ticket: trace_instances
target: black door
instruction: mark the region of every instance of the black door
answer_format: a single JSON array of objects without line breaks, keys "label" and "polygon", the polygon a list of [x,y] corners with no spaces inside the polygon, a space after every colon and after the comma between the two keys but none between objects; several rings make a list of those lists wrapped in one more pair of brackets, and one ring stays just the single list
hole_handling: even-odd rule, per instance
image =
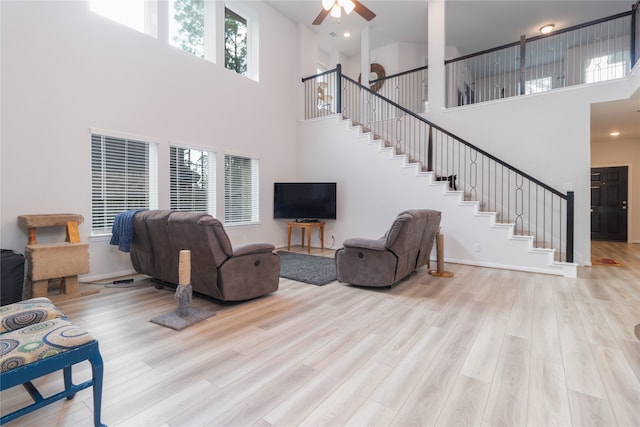
[{"label": "black door", "polygon": [[591,239],[607,241],[627,241],[627,201],[628,167],[618,167],[591,168]]}]

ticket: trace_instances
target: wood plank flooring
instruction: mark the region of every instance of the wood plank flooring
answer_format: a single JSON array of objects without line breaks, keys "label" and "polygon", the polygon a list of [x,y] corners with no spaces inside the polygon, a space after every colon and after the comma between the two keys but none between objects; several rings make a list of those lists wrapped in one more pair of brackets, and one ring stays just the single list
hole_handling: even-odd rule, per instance
[{"label": "wood plank flooring", "polygon": [[[640,245],[593,242],[593,256],[619,259],[626,267],[597,266],[579,268],[577,279],[451,264],[445,266],[456,275],[452,278],[433,278],[424,268],[392,289],[361,289],[334,282],[321,287],[281,279],[278,293],[240,304],[220,304],[194,297],[194,306],[217,311],[215,316],[179,332],[152,324],[148,319],[176,309],[172,290],[158,290],[143,282],[128,288],[102,288],[100,293],[58,303],[63,312],[98,338],[105,363],[103,421],[111,426],[495,426],[640,426],[640,341],[635,337],[634,326],[640,322]],[[56,402],[6,426],[88,426],[92,424],[91,390],[83,390],[73,400]],[[30,399],[20,386],[1,393],[1,410],[3,415]],[[48,393],[62,386],[62,375],[49,375],[35,383]],[[77,381],[89,377],[88,366],[81,365],[74,371]],[[332,256],[332,252],[315,249],[315,254]]]}]

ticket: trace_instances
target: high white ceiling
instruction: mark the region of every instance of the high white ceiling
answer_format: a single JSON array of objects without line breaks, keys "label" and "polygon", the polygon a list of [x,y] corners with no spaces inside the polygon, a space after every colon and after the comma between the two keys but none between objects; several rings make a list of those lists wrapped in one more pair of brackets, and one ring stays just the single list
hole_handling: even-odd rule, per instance
[{"label": "high white ceiling", "polygon": [[[539,35],[539,29],[543,24],[554,23],[556,30],[629,11],[636,0],[570,0],[562,1],[500,0],[496,1],[476,0],[445,0],[446,45],[455,47],[464,55],[518,41],[523,34],[529,37]],[[368,22],[354,12],[337,20],[327,16],[321,25],[315,26],[311,24],[322,8],[321,0],[267,0],[266,2],[295,23],[304,23],[318,35],[319,49],[327,53],[340,52],[348,56],[358,55],[360,51],[360,33],[363,27],[369,26],[370,48],[374,49],[396,41],[426,44],[428,0],[362,0],[363,4],[377,15],[372,21]],[[592,107],[592,140],[609,137],[610,132],[614,127],[622,132],[634,134],[640,142],[640,90],[629,100],[597,104]],[[344,32],[349,32],[351,37],[343,38]]]},{"label": "high white ceiling", "polygon": [[[552,22],[558,30],[631,10],[635,0],[572,0],[558,1],[528,0],[445,0],[445,10],[447,34],[446,46],[456,46],[460,53],[464,55],[518,41],[521,35],[532,36],[539,35],[539,27]],[[339,51],[348,56],[360,54],[360,32],[363,27],[369,26],[371,49],[396,41],[426,43],[428,0],[364,0],[360,2],[378,15],[369,23],[354,12],[337,20],[327,16],[321,25],[310,25],[322,8],[321,0],[267,0],[267,2],[295,23],[303,23],[317,33],[320,49],[328,53]],[[342,36],[345,31],[351,32],[351,36],[348,40]]]}]

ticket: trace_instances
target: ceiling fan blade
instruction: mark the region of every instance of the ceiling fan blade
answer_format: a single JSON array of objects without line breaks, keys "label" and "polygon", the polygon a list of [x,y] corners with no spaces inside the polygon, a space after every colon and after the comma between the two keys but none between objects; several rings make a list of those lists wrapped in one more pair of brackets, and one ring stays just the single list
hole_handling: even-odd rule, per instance
[{"label": "ceiling fan blade", "polygon": [[331,11],[329,10],[322,9],[313,22],[312,25],[320,25],[324,20],[329,13]]},{"label": "ceiling fan blade", "polygon": [[370,21],[377,16],[376,15],[375,13],[374,13],[360,2],[356,0],[352,0],[355,5],[355,12],[362,16],[365,20]]}]

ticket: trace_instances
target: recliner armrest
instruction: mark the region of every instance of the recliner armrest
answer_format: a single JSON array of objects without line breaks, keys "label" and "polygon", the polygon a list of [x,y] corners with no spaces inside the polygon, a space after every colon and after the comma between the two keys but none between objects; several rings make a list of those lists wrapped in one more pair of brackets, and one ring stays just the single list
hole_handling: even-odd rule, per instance
[{"label": "recliner armrest", "polygon": [[387,249],[385,245],[386,240],[383,238],[375,240],[371,239],[361,238],[350,238],[345,240],[343,244],[344,248],[357,248],[374,250],[381,251],[386,251]]},{"label": "recliner armrest", "polygon": [[256,253],[272,252],[275,248],[275,246],[269,243],[247,243],[233,248],[233,256],[240,256],[249,254]]}]

